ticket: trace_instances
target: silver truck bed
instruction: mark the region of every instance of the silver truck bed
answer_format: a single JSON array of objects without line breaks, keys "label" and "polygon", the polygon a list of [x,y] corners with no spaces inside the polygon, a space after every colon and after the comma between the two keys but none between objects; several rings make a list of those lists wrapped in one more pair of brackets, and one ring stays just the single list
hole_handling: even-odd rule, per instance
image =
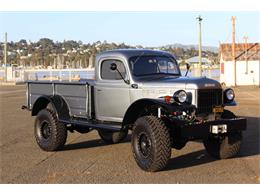
[{"label": "silver truck bed", "polygon": [[72,116],[86,118],[88,118],[91,114],[91,101],[90,103],[91,86],[93,86],[94,81],[92,80],[86,80],[82,81],[76,82],[57,81],[51,82],[47,81],[28,81],[27,84],[27,107],[31,110],[36,100],[41,96],[51,96],[58,95],[64,98],[69,107],[71,117]]}]

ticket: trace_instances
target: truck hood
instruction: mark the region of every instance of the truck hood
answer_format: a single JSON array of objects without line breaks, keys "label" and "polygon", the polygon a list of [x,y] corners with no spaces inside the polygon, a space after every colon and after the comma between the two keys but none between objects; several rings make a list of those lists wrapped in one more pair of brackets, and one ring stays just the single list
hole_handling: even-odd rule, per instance
[{"label": "truck hood", "polygon": [[221,86],[219,82],[215,80],[204,77],[191,77],[193,78],[185,77],[163,77],[165,78],[161,78],[150,80],[145,80],[144,82],[143,80],[141,85],[143,89],[146,88],[162,88],[181,89],[208,89],[221,88]]}]

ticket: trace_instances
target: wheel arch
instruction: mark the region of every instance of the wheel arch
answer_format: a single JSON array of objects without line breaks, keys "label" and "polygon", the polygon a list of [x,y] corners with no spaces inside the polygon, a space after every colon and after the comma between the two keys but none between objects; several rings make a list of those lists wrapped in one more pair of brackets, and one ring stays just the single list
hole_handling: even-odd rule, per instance
[{"label": "wheel arch", "polygon": [[140,99],[132,103],[128,108],[124,116],[123,121],[123,126],[129,125],[134,123],[138,118],[142,112],[143,112],[145,107],[154,106],[162,107],[164,109],[169,110],[169,105],[164,102],[163,100],[159,99],[153,99],[143,98],[145,99]]},{"label": "wheel arch", "polygon": [[45,109],[48,105],[50,103],[59,120],[68,120],[70,117],[70,111],[68,106],[66,102],[61,96],[57,95],[51,96],[47,96],[43,95],[38,98],[33,105],[31,114],[33,115],[31,116],[36,116],[40,110]]}]

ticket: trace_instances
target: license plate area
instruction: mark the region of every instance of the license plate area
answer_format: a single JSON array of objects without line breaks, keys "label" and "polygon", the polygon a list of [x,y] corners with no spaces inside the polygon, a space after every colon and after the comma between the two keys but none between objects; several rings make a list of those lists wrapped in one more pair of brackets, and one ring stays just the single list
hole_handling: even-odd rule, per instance
[{"label": "license plate area", "polygon": [[224,108],[221,106],[214,106],[213,109],[213,113],[220,113],[224,112]]},{"label": "license plate area", "polygon": [[218,125],[212,125],[210,128],[210,133],[215,134],[223,133],[227,133],[227,125],[225,124],[220,124]]}]

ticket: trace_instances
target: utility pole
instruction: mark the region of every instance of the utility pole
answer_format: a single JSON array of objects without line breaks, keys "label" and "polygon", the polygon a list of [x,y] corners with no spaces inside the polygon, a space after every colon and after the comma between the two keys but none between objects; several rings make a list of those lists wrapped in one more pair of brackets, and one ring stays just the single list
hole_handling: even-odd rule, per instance
[{"label": "utility pole", "polygon": [[4,48],[4,57],[5,71],[5,76],[4,79],[5,77],[4,81],[7,82],[7,33],[5,33],[5,37]]},{"label": "utility pole", "polygon": [[232,57],[234,64],[234,85],[237,86],[236,70],[236,52],[235,33],[236,17],[234,16],[233,15],[231,19],[232,21]]},{"label": "utility pole", "polygon": [[247,52],[248,46],[248,36],[244,36],[243,38],[244,40],[245,50],[245,54],[246,68],[246,74],[248,74],[248,50]]},{"label": "utility pole", "polygon": [[201,21],[203,20],[201,16],[199,16],[195,19],[197,19],[199,23],[199,76],[202,76],[202,38],[201,25]]}]

